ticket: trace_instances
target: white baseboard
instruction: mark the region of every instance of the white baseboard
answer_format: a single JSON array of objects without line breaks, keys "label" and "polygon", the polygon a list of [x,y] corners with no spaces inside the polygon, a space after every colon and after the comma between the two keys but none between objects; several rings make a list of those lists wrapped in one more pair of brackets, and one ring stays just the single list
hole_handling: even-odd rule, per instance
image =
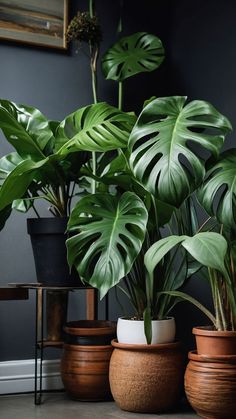
[{"label": "white baseboard", "polygon": [[[0,362],[0,394],[8,394],[17,393],[30,392],[34,391],[34,376],[35,364],[33,359],[28,360],[10,361]],[[56,390],[63,389],[63,384],[61,380],[60,371],[60,360],[43,360],[42,381],[42,388],[45,390]],[[38,387],[39,385],[39,378],[38,380]]]}]

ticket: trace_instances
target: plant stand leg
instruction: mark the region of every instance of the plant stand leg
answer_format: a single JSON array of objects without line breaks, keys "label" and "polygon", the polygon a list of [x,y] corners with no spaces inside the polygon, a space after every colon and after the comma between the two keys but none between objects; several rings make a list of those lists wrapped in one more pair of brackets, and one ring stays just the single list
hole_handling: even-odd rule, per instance
[{"label": "plant stand leg", "polygon": [[96,320],[98,317],[98,306],[97,302],[98,298],[98,293],[96,289],[87,289],[86,292],[86,319],[89,320]]},{"label": "plant stand leg", "polygon": [[[43,352],[43,332],[44,334],[43,325],[43,314],[44,296],[42,288],[38,288],[36,291],[36,314],[35,337],[35,384],[34,397],[35,405],[41,404],[42,388],[42,374]],[[39,360],[39,378],[38,375],[38,358]],[[39,379],[39,390],[38,387],[38,377]]]},{"label": "plant stand leg", "polygon": [[46,290],[46,318],[47,332],[47,336],[46,340],[50,342],[58,342],[63,341],[63,329],[65,325],[67,320],[68,300],[69,291],[65,290]]}]

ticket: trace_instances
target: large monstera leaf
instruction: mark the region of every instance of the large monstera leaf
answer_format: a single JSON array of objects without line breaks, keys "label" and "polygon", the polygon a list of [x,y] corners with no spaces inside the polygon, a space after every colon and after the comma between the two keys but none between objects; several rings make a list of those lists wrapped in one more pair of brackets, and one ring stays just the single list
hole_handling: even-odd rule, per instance
[{"label": "large monstera leaf", "polygon": [[154,35],[143,32],[139,32],[130,36],[122,38],[111,48],[107,52],[104,56],[102,62],[102,68],[106,79],[110,79],[118,81],[122,81],[136,74],[144,72],[150,72],[158,68],[164,59],[164,49],[161,40]]},{"label": "large monstera leaf", "polygon": [[68,116],[58,127],[56,138],[56,144],[59,155],[64,155],[81,150],[95,152],[103,152],[121,148],[126,148],[128,139],[133,126],[135,122],[135,116],[123,112],[105,103],[97,103],[99,104],[90,105],[75,112]]},{"label": "large monstera leaf", "polygon": [[73,236],[67,240],[68,254],[68,259],[70,266],[75,265],[82,279],[100,290],[101,298],[129,272],[136,257],[140,251],[145,235],[147,220],[148,216],[146,208],[140,198],[133,193],[129,192],[125,192],[121,197],[114,196],[107,194],[95,194],[82,198],[72,212],[69,222],[68,227]]},{"label": "large monstera leaf", "polygon": [[200,189],[198,193],[198,198],[205,209],[210,215],[215,215],[219,222],[232,229],[236,230],[236,149],[230,149],[223,153],[215,165],[211,166],[208,171],[202,187]]},{"label": "large monstera leaf", "polygon": [[46,117],[37,109],[23,105],[18,105],[12,102],[5,100],[0,100],[0,127],[9,143],[13,146],[20,156],[24,159],[29,157],[36,161],[43,159],[45,155],[44,151],[48,144],[53,138],[53,133],[50,128],[50,124]]},{"label": "large monstera leaf", "polygon": [[231,130],[231,125],[227,118],[218,112],[211,104],[204,101],[192,101],[186,105],[186,97],[161,97],[152,101],[142,111],[130,136],[129,145],[131,154],[130,159],[130,166],[136,178],[143,186],[147,190],[154,195],[161,201],[177,206],[201,183],[205,174],[205,166],[203,157],[198,154],[199,147],[216,157],[221,149],[226,133]]}]

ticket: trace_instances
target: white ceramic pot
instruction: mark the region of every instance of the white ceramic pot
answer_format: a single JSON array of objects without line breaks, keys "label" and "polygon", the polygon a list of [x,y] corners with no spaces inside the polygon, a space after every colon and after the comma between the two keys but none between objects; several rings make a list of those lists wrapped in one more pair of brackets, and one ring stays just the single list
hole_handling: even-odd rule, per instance
[{"label": "white ceramic pot", "polygon": [[[147,343],[144,331],[144,320],[132,320],[123,318],[119,318],[117,325],[117,339],[119,343],[130,344],[145,344]],[[175,320],[172,316],[168,318],[163,320],[152,320],[152,340],[151,344],[159,344],[170,343],[175,340],[175,335],[176,331]]]}]

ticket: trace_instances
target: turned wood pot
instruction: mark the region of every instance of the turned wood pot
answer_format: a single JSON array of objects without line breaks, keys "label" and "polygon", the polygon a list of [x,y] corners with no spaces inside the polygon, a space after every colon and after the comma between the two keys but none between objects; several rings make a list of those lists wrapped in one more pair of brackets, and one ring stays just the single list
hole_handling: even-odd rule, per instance
[{"label": "turned wood pot", "polygon": [[193,334],[195,335],[197,351],[198,355],[206,355],[210,356],[225,355],[236,355],[236,331],[221,331],[213,330],[213,328],[209,326],[202,327],[197,327],[193,328]]},{"label": "turned wood pot", "polygon": [[116,323],[107,321],[95,321],[84,320],[75,322],[69,322],[65,328],[65,342],[63,346],[63,351],[61,363],[61,373],[64,386],[69,396],[73,399],[84,401],[97,401],[108,400],[112,398],[110,390],[109,379],[109,365],[110,359],[113,349],[110,342],[115,335],[116,329]]},{"label": "turned wood pot", "polygon": [[182,391],[183,385],[184,368],[183,363],[183,356],[181,344],[177,342],[167,344],[147,345],[121,344],[114,340],[112,342],[114,349],[111,357],[109,374],[111,390],[114,400],[122,410],[147,413],[154,412],[162,412],[173,408],[179,399]]},{"label": "turned wood pot", "polygon": [[185,389],[186,395],[191,405],[198,415],[207,419],[235,419],[236,415],[236,355],[228,355],[210,356],[198,355],[195,350],[189,353],[190,362],[187,367],[185,375]]}]

